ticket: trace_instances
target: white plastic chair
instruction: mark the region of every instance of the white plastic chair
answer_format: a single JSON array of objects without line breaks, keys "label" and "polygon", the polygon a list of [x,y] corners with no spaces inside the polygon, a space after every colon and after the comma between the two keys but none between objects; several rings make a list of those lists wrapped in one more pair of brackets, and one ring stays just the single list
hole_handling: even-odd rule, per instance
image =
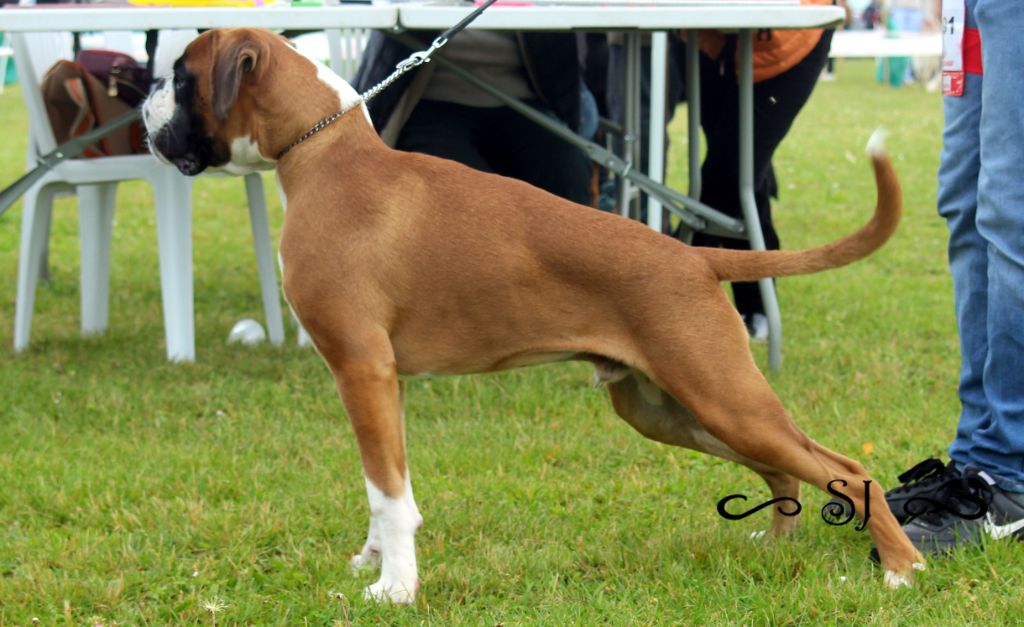
[{"label": "white plastic chair", "polygon": [[[27,349],[40,265],[49,235],[53,198],[59,192],[77,193],[80,216],[81,264],[80,286],[83,335],[104,333],[108,324],[110,250],[116,191],[120,181],[143,179],[153,186],[167,355],[170,361],[195,361],[195,347],[191,233],[191,192],[194,181],[149,154],[66,160],[40,179],[24,196],[13,348],[18,352]],[[57,59],[70,57],[70,36],[65,33],[11,34],[17,70],[30,120],[30,153],[42,156],[57,147],[39,87],[39,78]],[[259,174],[249,174],[245,182],[269,340],[276,345],[283,343],[284,333],[263,188]]]},{"label": "white plastic chair", "polygon": [[370,29],[345,28],[347,29],[329,29],[324,31],[326,36],[332,70],[347,81],[351,81],[355,76],[360,60],[368,42],[370,33]]}]

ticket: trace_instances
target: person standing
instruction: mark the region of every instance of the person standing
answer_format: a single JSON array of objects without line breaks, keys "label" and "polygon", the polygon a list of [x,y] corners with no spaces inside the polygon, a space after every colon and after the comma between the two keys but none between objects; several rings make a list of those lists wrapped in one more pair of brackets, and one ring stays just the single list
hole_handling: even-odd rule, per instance
[{"label": "person standing", "polygon": [[[753,96],[754,142],[753,168],[756,205],[767,249],[779,249],[780,243],[772,221],[770,198],[778,195],[772,157],[810,96],[826,63],[833,33],[831,29],[761,31],[756,34],[754,42]],[[707,144],[707,151],[702,167],[702,189],[700,201],[728,215],[742,217],[742,208],[739,196],[739,164],[738,93],[736,36],[703,31],[697,43],[701,48],[700,64],[701,123]],[[735,304],[754,340],[767,340],[768,325],[759,287],[755,281],[732,284]],[[736,248],[749,248],[748,241],[694,233],[692,245]],[[832,4],[832,0],[804,0],[804,4]]]},{"label": "person standing", "polygon": [[1001,0],[968,0],[964,3],[943,2],[946,39],[944,86],[945,123],[938,179],[938,213],[947,221],[950,233],[948,251],[961,349],[959,396],[962,408],[955,436],[948,450],[950,463],[927,459],[900,477],[907,483],[886,493],[888,503],[898,518],[910,519],[903,528],[917,548],[933,553],[980,543],[984,535],[997,539],[1024,536],[1024,306],[1024,98],[1024,3]]}]

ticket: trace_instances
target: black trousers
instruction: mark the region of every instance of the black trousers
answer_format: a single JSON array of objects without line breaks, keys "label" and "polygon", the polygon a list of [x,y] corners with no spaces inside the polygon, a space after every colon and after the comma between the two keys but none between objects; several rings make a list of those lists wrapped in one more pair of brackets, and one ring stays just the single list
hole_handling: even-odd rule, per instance
[{"label": "black trousers", "polygon": [[[507,107],[473,107],[438,101],[420,101],[400,133],[396,149],[419,152],[453,160],[482,171],[495,173],[519,179],[574,202],[587,205],[591,203],[590,181],[592,169],[590,160],[584,152]],[[528,102],[534,106],[540,106],[535,102]]]},{"label": "black trousers", "polygon": [[[782,74],[755,84],[753,92],[754,156],[753,169],[756,204],[767,249],[779,249],[780,242],[772,221],[770,197],[777,196],[777,187],[771,163],[772,156],[810,96],[828,56],[833,31],[827,29],[813,50],[799,63]],[[702,202],[730,216],[742,217],[742,209],[739,196],[739,163],[738,86],[735,57],[735,39],[731,38],[717,61],[701,54],[701,122],[707,144],[707,153],[702,166]],[[757,283],[732,283],[736,309],[742,314],[764,313],[764,309]],[[749,248],[747,240],[716,237],[698,233],[693,238],[693,245],[732,248]]]}]

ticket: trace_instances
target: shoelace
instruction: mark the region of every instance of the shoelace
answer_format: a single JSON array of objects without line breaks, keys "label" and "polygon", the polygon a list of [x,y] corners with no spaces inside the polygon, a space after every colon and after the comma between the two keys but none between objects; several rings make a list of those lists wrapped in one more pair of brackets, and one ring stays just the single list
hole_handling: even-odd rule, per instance
[{"label": "shoelace", "polygon": [[909,500],[905,505],[906,511],[912,515],[921,510],[920,520],[929,524],[937,525],[948,513],[965,520],[976,520],[984,516],[992,499],[992,490],[987,482],[976,475],[948,478],[934,493],[934,498],[917,497]]},{"label": "shoelace", "polygon": [[899,494],[947,479],[950,472],[950,467],[944,464],[939,460],[932,457],[919,463],[898,476],[898,481],[903,484],[891,490],[890,494]]}]

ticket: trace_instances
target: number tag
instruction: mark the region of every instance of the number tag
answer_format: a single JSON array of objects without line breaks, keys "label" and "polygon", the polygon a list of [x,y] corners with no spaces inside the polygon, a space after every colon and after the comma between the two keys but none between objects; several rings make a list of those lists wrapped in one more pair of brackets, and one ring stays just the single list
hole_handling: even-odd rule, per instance
[{"label": "number tag", "polygon": [[964,0],[942,0],[943,42],[943,59],[942,64],[943,76],[943,95],[948,96],[962,96],[964,87],[963,50],[964,26],[966,14]]}]

